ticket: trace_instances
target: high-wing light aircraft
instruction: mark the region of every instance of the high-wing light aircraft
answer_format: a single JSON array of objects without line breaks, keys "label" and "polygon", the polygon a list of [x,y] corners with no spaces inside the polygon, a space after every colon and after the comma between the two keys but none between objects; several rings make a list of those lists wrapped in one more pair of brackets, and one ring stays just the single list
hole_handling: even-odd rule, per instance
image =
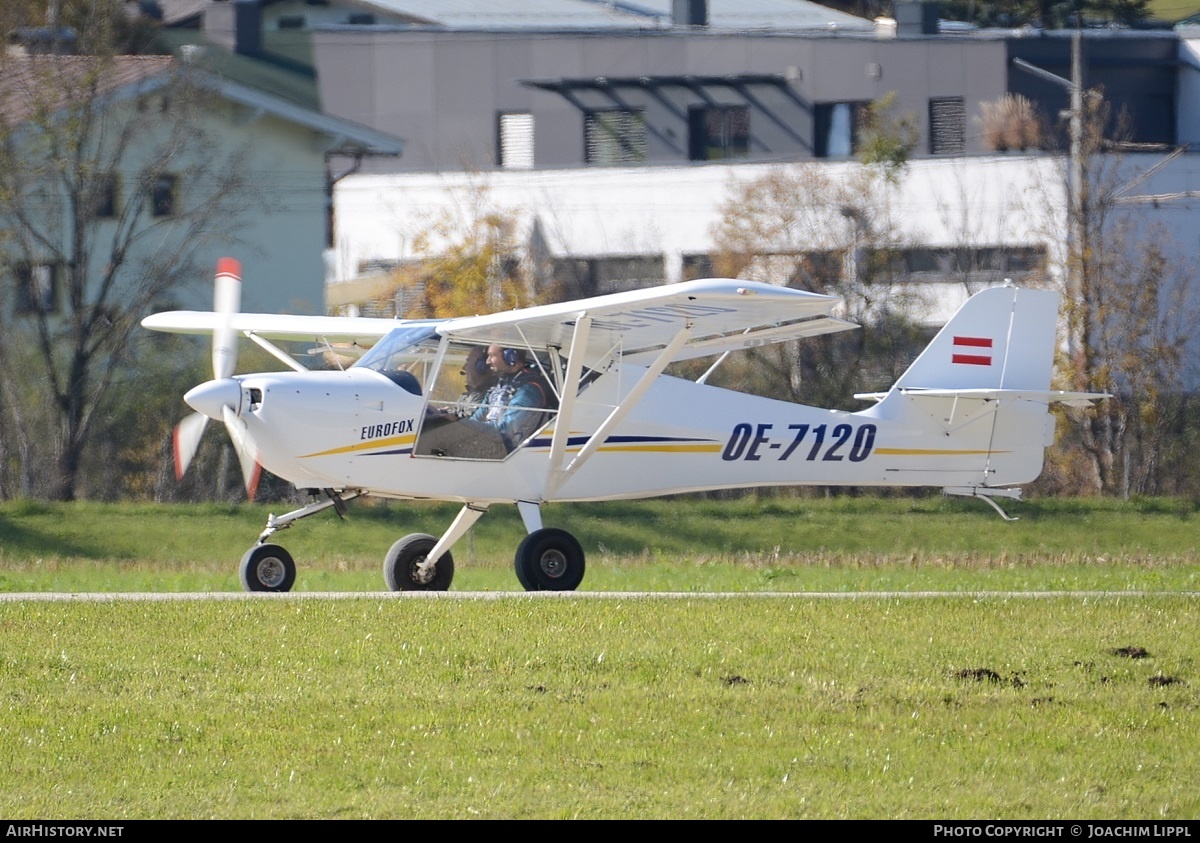
[{"label": "high-wing light aircraft", "polygon": [[[228,257],[218,264],[214,312],[175,311],[150,315],[142,325],[157,331],[212,334],[214,379],[192,389],[184,398],[196,412],[176,429],[176,471],[185,471],[209,418],[224,421],[238,453],[251,494],[261,466],[314,495],[314,503],[270,519],[240,563],[240,580],[249,591],[289,591],[297,569],[290,553],[267,539],[300,519],[359,497],[454,500],[463,508],[440,537],[416,533],[397,540],[385,557],[384,577],[391,590],[447,590],[453,577],[452,547],[493,504],[515,503],[528,533],[514,555],[517,578],[526,590],[575,590],[585,575],[585,552],[569,531],[543,526],[541,505],[552,502],[613,500],[722,488],[795,485],[940,486],[948,493],[981,497],[1005,516],[995,498],[1020,498],[1019,485],[1037,478],[1054,431],[1051,402],[1084,405],[1104,395],[1049,390],[1059,302],[1056,293],[1002,285],[971,297],[888,392],[856,396],[874,404],[858,412],[820,409],[735,392],[663,374],[668,363],[858,327],[835,316],[839,298],[731,278],[699,280],[490,315],[433,320],[240,314],[240,264]],[[507,442],[485,422],[477,401],[464,407],[466,365],[474,365],[482,347],[495,347],[506,365],[521,359],[550,395],[529,436]],[[366,351],[346,369],[309,371],[271,340],[304,340],[337,352]],[[237,337],[245,336],[274,354],[294,371],[234,375]]]}]

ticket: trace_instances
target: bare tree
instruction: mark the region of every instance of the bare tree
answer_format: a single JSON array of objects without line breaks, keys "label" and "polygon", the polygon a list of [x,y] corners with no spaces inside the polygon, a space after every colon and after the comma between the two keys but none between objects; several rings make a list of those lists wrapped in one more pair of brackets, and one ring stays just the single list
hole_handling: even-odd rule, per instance
[{"label": "bare tree", "polygon": [[875,390],[888,385],[909,361],[917,329],[905,316],[911,303],[904,285],[903,240],[893,210],[892,195],[896,187],[895,170],[885,174],[869,166],[857,166],[847,180],[838,180],[828,167],[814,163],[778,167],[732,192],[714,231],[714,268],[720,276],[741,277],[842,296],[846,317],[870,329],[763,347],[726,362],[714,382],[726,382],[782,398],[830,406],[845,406],[854,392]]},{"label": "bare tree", "polygon": [[976,118],[986,147],[998,151],[1036,149],[1042,146],[1044,133],[1040,115],[1032,102],[1024,96],[1007,93],[996,101],[981,103],[981,114]]},{"label": "bare tree", "polygon": [[1146,225],[1125,202],[1130,170],[1117,142],[1104,132],[1111,125],[1119,138],[1121,120],[1111,121],[1109,107],[1098,90],[1084,95],[1075,166],[1078,181],[1067,204],[1065,224],[1074,237],[1051,231],[1047,241],[1068,244],[1061,265],[1065,267],[1064,304],[1069,344],[1063,369],[1068,388],[1112,393],[1113,397],[1085,414],[1070,416],[1075,440],[1087,455],[1093,487],[1102,493],[1126,495],[1159,490],[1171,469],[1164,459],[1183,407],[1185,348],[1196,312],[1194,282],[1183,270],[1185,262],[1173,259],[1173,246],[1162,229]]},{"label": "bare tree", "polygon": [[396,304],[397,315],[412,317],[459,316],[488,313],[528,306],[551,298],[555,291],[541,288],[534,280],[542,274],[532,265],[537,261],[528,244],[519,235],[519,212],[496,205],[486,182],[474,182],[457,196],[459,201],[450,208],[435,215],[413,239],[414,251],[420,256],[417,264],[394,270],[391,297]]},{"label": "bare tree", "polygon": [[6,307],[0,345],[0,393],[7,418],[5,450],[17,456],[21,478],[15,491],[67,500],[76,497],[81,462],[92,431],[95,413],[129,351],[131,337],[143,315],[201,270],[192,264],[196,250],[229,233],[249,197],[240,150],[231,150],[206,118],[214,102],[201,73],[167,58],[114,55],[110,19],[102,9],[93,19],[83,15],[77,45],[83,56],[5,54],[0,65],[0,227],[6,234],[0,246]]}]

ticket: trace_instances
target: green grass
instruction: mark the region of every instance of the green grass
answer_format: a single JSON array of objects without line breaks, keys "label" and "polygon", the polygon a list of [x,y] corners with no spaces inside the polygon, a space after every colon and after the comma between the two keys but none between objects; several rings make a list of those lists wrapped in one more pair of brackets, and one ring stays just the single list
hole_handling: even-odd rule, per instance
[{"label": "green grass", "polygon": [[[1200,519],[1195,502],[1158,499],[1130,501],[1045,499],[1011,504],[1017,522],[1004,522],[981,502],[937,497],[919,499],[754,497],[725,501],[688,498],[546,507],[546,525],[564,527],[578,536],[589,558],[585,591],[722,591],[1007,590],[1200,590]],[[265,525],[268,507],[19,503],[0,504],[0,592],[47,591],[238,591],[237,562]],[[380,591],[382,555],[393,542],[408,532],[438,533],[452,521],[456,507],[444,505],[353,505],[345,522],[327,510],[272,538],[289,549],[299,564],[298,591]],[[455,548],[455,591],[509,591],[518,589],[511,557],[524,532],[513,507],[496,507]]]},{"label": "green grass", "polygon": [[[278,535],[302,563],[297,593],[211,601],[134,599],[117,595],[0,602],[0,815],[11,819],[272,818],[843,818],[1183,820],[1200,816],[1200,640],[1200,562],[1194,501],[1033,500],[1010,507],[1022,520],[1007,524],[978,502],[954,499],[768,498],[727,501],[685,499],[546,508],[546,523],[575,531],[589,554],[588,593],[532,596],[518,591],[510,560],[523,529],[510,507],[489,514],[457,548],[455,591],[493,592],[463,599],[382,595],[381,554],[401,533],[444,529],[453,506],[355,506],[344,523],[326,512]],[[268,510],[254,506],[57,505],[23,502],[0,505],[0,592],[238,591],[236,561],[261,530]],[[331,601],[303,591],[355,592]]]},{"label": "green grass", "polygon": [[797,597],[624,598],[504,596],[458,600],[363,597],[332,601],[292,598],[228,602],[0,603],[4,715],[0,720],[0,814],[11,819],[88,817],[112,821],[139,818],[796,818],[1179,819],[1200,816],[1200,715],[1197,708],[1199,601],[1189,597],[824,599]]},{"label": "green grass", "polygon": [[1200,13],[1200,3],[1193,0],[1151,0],[1147,5],[1150,18],[1155,19],[1176,22],[1195,14]]}]

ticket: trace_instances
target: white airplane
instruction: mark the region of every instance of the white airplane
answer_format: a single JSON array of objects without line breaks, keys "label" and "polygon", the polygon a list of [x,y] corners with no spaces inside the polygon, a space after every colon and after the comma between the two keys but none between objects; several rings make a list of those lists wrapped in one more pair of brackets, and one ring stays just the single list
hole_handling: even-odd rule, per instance
[{"label": "white airplane", "polygon": [[[453,578],[452,547],[492,505],[515,503],[527,532],[515,554],[516,577],[526,590],[575,590],[584,578],[585,554],[578,541],[564,529],[543,526],[541,507],[551,502],[626,499],[723,488],[796,485],[941,486],[946,493],[981,497],[1007,518],[995,498],[1020,498],[1018,485],[1036,479],[1055,431],[1051,402],[1086,405],[1104,394],[1050,390],[1058,309],[1057,293],[1004,285],[972,296],[887,393],[854,396],[874,403],[859,412],[820,409],[726,390],[698,382],[663,375],[673,361],[716,355],[752,347],[858,327],[834,316],[839,298],[731,278],[699,280],[483,316],[414,320],[239,313],[241,265],[228,257],[218,264],[214,312],[176,311],[150,315],[141,324],[156,331],[212,334],[214,379],[189,391],[184,400],[198,412],[176,428],[176,471],[185,472],[209,418],[224,421],[238,452],[251,496],[260,466],[322,499],[269,521],[240,564],[240,579],[248,591],[289,591],[297,568],[288,551],[266,540],[300,519],[359,497],[449,500],[463,507],[441,537],[417,533],[399,539],[385,556],[384,579],[391,590],[447,590]],[[479,399],[464,408],[465,375],[485,347],[493,351],[493,367],[524,371],[548,393],[544,409],[524,411],[534,431],[515,442],[498,435]],[[362,356],[346,369],[309,371],[271,340],[316,341],[333,357],[356,349]],[[294,371],[233,375],[238,335],[256,341]]]}]

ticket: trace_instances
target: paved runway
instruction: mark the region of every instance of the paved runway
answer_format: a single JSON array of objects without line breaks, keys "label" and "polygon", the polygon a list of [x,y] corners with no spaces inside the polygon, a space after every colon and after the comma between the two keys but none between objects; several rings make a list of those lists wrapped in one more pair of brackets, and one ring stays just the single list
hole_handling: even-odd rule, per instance
[{"label": "paved runway", "polygon": [[991,598],[1014,599],[1155,597],[1200,597],[1198,591],[1065,591],[1043,592],[1019,591],[965,591],[839,592],[660,592],[526,592],[522,591],[492,592],[449,591],[445,592],[294,592],[287,593],[248,593],[244,592],[146,593],[107,592],[95,593],[0,593],[0,602],[116,602],[139,601],[162,602],[207,600],[218,601],[241,600],[273,600],[296,601],[319,599],[330,600],[420,600],[593,599],[702,600],[752,598],[759,599],[794,599],[825,600],[946,598],[972,599]]}]

